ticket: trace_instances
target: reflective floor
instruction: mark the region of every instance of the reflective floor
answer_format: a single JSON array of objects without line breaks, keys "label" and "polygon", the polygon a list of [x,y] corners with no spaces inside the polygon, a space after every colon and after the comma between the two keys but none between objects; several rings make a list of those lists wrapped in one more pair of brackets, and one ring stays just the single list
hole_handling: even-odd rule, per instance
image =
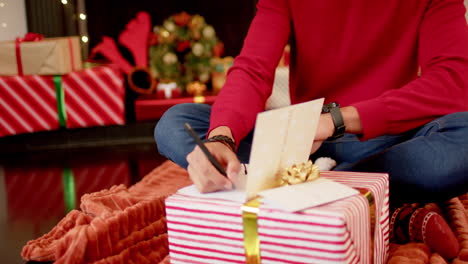
[{"label": "reflective floor", "polygon": [[138,144],[85,148],[40,151],[29,153],[2,154],[0,164],[0,263],[24,263],[20,255],[22,247],[29,240],[37,238],[48,231],[70,210],[79,207],[82,194],[98,191],[119,184],[130,185],[138,181],[150,171],[165,160],[157,154],[155,143]]}]

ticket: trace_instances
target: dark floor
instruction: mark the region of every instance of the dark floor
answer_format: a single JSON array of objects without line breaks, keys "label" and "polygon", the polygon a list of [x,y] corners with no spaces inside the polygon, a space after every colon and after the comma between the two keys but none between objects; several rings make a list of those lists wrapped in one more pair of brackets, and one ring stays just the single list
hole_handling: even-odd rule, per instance
[{"label": "dark floor", "polygon": [[21,247],[29,240],[34,239],[49,231],[70,209],[79,207],[79,199],[83,194],[97,191],[119,184],[130,185],[138,181],[151,170],[166,160],[157,154],[156,145],[152,136],[154,123],[132,124],[132,125],[45,132],[0,138],[0,263],[24,263],[20,256]]}]

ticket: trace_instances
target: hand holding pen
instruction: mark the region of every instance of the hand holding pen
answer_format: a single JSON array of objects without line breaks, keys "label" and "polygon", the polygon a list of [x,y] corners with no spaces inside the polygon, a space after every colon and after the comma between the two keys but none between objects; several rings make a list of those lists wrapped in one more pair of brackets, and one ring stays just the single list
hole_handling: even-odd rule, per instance
[{"label": "hand holding pen", "polygon": [[235,153],[232,151],[222,143],[210,143],[204,144],[187,122],[185,125],[185,129],[193,139],[197,145],[191,153],[187,155],[188,167],[187,169],[192,180],[200,192],[211,192],[233,188],[233,182],[237,176],[240,169],[240,164]]}]

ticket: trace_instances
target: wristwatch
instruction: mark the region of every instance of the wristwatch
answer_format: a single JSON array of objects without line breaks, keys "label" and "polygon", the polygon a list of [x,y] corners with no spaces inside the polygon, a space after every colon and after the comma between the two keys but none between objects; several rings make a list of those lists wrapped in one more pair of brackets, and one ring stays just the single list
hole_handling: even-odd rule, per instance
[{"label": "wristwatch", "polygon": [[335,127],[335,130],[333,134],[329,139],[333,140],[336,139],[343,137],[345,132],[346,127],[345,127],[343,118],[340,110],[340,106],[337,102],[332,102],[322,106],[322,113],[330,113]]}]

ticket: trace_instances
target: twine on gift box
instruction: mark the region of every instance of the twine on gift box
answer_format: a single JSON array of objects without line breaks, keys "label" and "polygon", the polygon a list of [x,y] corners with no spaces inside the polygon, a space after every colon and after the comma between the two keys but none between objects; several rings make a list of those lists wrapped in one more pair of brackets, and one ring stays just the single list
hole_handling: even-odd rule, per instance
[{"label": "twine on gift box", "polygon": [[28,41],[26,42],[33,41],[41,41],[44,37],[43,35],[34,33],[28,33],[22,38],[18,37],[15,41],[15,51],[16,55],[17,67],[18,74],[19,76],[23,76],[23,69],[21,53],[21,48],[20,46],[21,42]]}]

